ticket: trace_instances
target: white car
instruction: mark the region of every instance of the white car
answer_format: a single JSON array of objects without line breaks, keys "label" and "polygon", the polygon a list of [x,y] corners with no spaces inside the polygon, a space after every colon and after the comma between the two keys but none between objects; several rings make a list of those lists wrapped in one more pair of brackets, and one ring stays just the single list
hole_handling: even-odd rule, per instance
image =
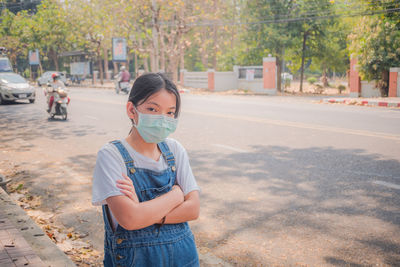
[{"label": "white car", "polygon": [[23,77],[18,74],[10,72],[4,72],[0,74],[0,104],[8,102],[13,102],[17,100],[29,100],[30,103],[34,103],[36,94],[35,93],[35,88],[29,85],[29,84]]},{"label": "white car", "polygon": [[52,74],[57,73],[60,75],[60,80],[67,86],[68,84],[67,79],[64,73],[55,71],[47,71],[41,75],[37,80],[38,86],[47,85],[47,84],[52,82]]}]

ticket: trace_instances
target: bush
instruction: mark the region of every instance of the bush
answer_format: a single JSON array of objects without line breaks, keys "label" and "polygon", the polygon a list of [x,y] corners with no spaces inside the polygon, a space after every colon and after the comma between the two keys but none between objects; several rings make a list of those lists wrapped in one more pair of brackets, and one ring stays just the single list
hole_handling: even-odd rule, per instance
[{"label": "bush", "polygon": [[314,77],[309,77],[307,80],[310,84],[313,84],[318,80]]},{"label": "bush", "polygon": [[23,76],[27,79],[30,79],[30,70],[29,69],[25,69],[24,74],[23,72]]},{"label": "bush", "polygon": [[314,89],[315,93],[320,94],[322,94],[324,91],[324,89],[322,85],[318,84],[316,84]]},{"label": "bush", "polygon": [[339,85],[338,88],[339,94],[343,93],[341,92],[345,90],[346,90],[346,86],[343,85]]}]

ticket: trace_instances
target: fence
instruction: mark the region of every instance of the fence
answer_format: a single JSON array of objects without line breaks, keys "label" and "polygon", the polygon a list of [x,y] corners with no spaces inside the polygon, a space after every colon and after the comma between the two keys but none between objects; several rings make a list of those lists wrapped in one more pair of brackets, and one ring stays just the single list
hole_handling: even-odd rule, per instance
[{"label": "fence", "polygon": [[181,73],[183,73],[183,82],[185,86],[196,88],[201,88],[203,89],[208,88],[208,73],[206,72],[186,72],[185,70],[181,70]]},{"label": "fence", "polygon": [[[382,96],[380,91],[375,85],[375,81],[368,82],[366,81],[361,81],[357,68],[357,61],[353,56],[350,61],[349,84],[350,82],[350,97],[378,97]],[[400,97],[400,83],[399,79],[400,73],[400,68],[390,68],[389,81],[389,90],[388,97]]]},{"label": "fence", "polygon": [[263,59],[263,66],[234,66],[234,67],[232,72],[218,72],[211,69],[206,72],[188,72],[185,70],[181,70],[181,84],[186,87],[203,88],[215,91],[221,91],[243,89],[259,93],[272,94],[276,94],[277,90],[276,85],[276,58],[270,56]]}]

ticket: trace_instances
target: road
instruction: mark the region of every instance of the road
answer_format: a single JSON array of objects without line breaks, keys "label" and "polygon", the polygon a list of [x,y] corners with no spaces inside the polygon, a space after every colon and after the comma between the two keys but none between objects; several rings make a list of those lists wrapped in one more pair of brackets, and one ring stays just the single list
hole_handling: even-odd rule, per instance
[{"label": "road", "polygon": [[[180,141],[188,151],[194,173],[201,188],[201,217],[191,224],[201,254],[215,256],[230,264],[240,266],[399,266],[400,260],[400,109],[321,104],[310,98],[292,97],[242,96],[208,94],[199,95],[183,94],[182,99],[182,111],[177,132],[172,137]],[[15,104],[0,106],[0,149],[1,171],[13,170],[13,184],[23,183],[32,195],[40,196],[40,205],[30,214],[51,218],[53,223],[89,235],[83,239],[91,244],[97,252],[102,250],[102,224],[100,209],[91,206],[91,178],[97,151],[108,141],[125,137],[131,127],[125,113],[126,95],[117,95],[111,90],[72,88],[69,121],[48,121],[45,109],[45,99],[38,88],[38,101],[34,104]]]}]

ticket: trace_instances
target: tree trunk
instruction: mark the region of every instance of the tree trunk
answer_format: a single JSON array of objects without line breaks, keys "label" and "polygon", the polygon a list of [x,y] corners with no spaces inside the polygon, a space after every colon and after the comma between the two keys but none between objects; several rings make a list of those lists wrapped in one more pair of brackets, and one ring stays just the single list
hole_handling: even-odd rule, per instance
[{"label": "tree trunk", "polygon": [[160,31],[160,69],[164,70],[165,72],[166,68],[166,63],[165,50],[165,46],[163,33],[164,32]]},{"label": "tree trunk", "polygon": [[113,71],[113,77],[111,78],[113,78],[117,75],[119,71],[117,62],[114,62],[113,60],[113,68],[114,66]]},{"label": "tree trunk", "polygon": [[150,55],[150,68],[152,72],[156,72],[155,63],[155,57],[154,46],[153,49],[151,49],[149,53]]},{"label": "tree trunk", "polygon": [[217,68],[217,61],[218,45],[218,41],[217,26],[215,25],[214,24],[213,41],[214,50],[213,57],[213,61],[212,66],[213,64],[213,68],[216,72]]},{"label": "tree trunk", "polygon": [[324,87],[328,87],[329,86],[327,76],[327,72],[326,68],[323,69],[322,82]]},{"label": "tree trunk", "polygon": [[382,77],[379,88],[382,96],[386,97],[388,96],[389,82],[389,71],[386,70],[382,72]]},{"label": "tree trunk", "polygon": [[101,55],[101,45],[100,42],[97,48],[97,57],[99,70],[100,82],[102,86],[103,84],[103,78],[104,80],[103,73],[103,69]]},{"label": "tree trunk", "polygon": [[108,70],[108,49],[105,47],[103,47],[104,64],[104,69],[106,80],[110,80],[111,78],[108,72],[109,68]]},{"label": "tree trunk", "polygon": [[51,58],[52,58],[56,71],[58,72],[59,70],[58,58],[57,54],[52,47],[50,50],[50,54],[49,52]]},{"label": "tree trunk", "polygon": [[[185,50],[184,43],[183,41],[180,47],[180,57],[179,68],[181,72],[185,67],[184,64],[184,58]],[[183,83],[183,81],[179,81],[182,83]]]},{"label": "tree trunk", "polygon": [[202,27],[202,40],[204,40],[204,41],[201,42],[201,47],[200,51],[201,55],[201,60],[203,65],[206,71],[209,67],[208,65],[209,61],[209,56],[207,52],[207,43],[205,40],[207,40],[207,31],[208,27]]},{"label": "tree trunk", "polygon": [[103,69],[101,57],[99,55],[98,64],[99,70],[100,82],[102,86],[104,82],[103,72]]},{"label": "tree trunk", "polygon": [[[217,68],[217,62],[218,44],[218,32],[217,34],[218,28],[216,24],[214,24],[213,29],[213,44],[214,48],[213,61],[213,68],[216,72]],[[214,11],[217,11],[217,1],[219,0],[214,0]]]},{"label": "tree trunk", "polygon": [[149,68],[148,59],[146,56],[144,59],[143,57],[143,63],[144,61],[143,65],[144,63],[144,68],[145,72],[149,72]]},{"label": "tree trunk", "polygon": [[303,39],[302,52],[301,71],[300,82],[300,92],[303,92],[303,86],[304,70],[304,64],[305,56],[306,44],[307,34],[308,34],[306,30],[303,35]]},{"label": "tree trunk", "polygon": [[135,65],[135,80],[138,76],[138,57],[136,51],[134,55]]},{"label": "tree trunk", "polygon": [[171,65],[172,69],[172,78],[174,83],[176,84],[178,80],[178,59],[174,59],[175,63],[174,61]]},{"label": "tree trunk", "polygon": [[158,36],[157,27],[158,21],[157,6],[157,2],[156,0],[152,0],[152,25],[153,23],[152,31],[153,49],[154,47],[153,62],[152,71],[157,72],[158,72],[159,68],[159,53]]},{"label": "tree trunk", "polygon": [[282,91],[281,84],[282,84],[281,73],[282,60],[278,57],[276,57],[276,61],[277,77],[276,75],[277,79],[277,89],[280,93]]}]

